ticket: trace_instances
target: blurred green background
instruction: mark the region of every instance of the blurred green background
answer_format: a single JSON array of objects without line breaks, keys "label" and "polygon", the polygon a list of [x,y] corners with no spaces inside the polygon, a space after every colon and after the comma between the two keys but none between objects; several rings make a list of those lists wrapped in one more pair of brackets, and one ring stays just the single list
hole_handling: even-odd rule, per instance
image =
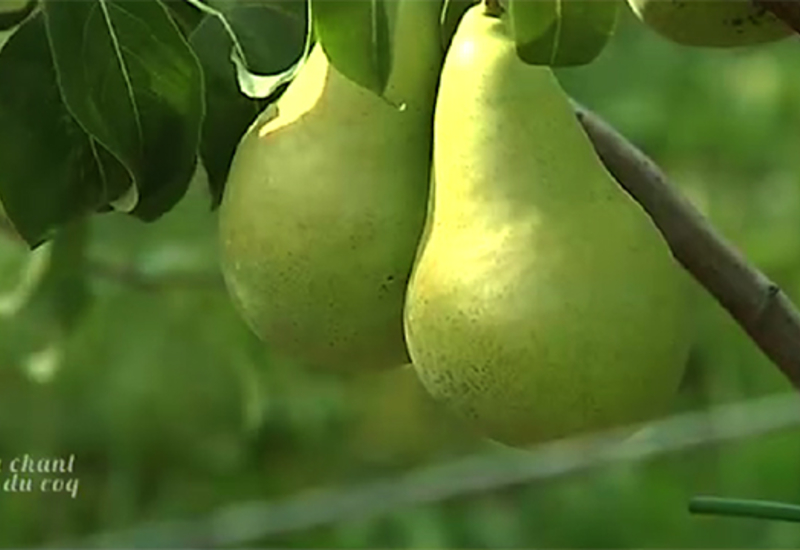
[{"label": "blurred green background", "polygon": [[[218,275],[214,217],[201,173],[181,205],[152,226],[118,215],[104,215],[91,221],[91,306],[83,322],[56,346],[38,316],[24,321],[0,318],[0,458],[5,466],[14,456],[75,457],[75,475],[80,481],[77,499],[65,494],[0,492],[0,546],[46,545],[152,521],[200,518],[224,505],[256,499],[277,499],[320,488],[341,487],[466,455],[488,447],[432,404],[404,372],[345,380],[308,372],[272,354],[253,338],[233,309]],[[626,11],[617,35],[599,60],[587,67],[558,71],[564,85],[574,97],[599,113],[655,159],[713,223],[792,298],[800,303],[800,52],[798,40],[738,51],[713,51],[674,46],[639,25]],[[687,512],[687,500],[696,493],[800,502],[800,428],[632,463],[606,465],[577,474],[409,508],[383,516],[241,542],[247,546],[320,547],[799,547],[800,527],[786,523],[693,516]],[[698,292],[696,344],[676,413],[791,390],[789,384],[710,297]],[[14,241],[0,237],[0,294],[15,287],[29,254]],[[136,545],[162,547],[177,544],[156,535]]]}]

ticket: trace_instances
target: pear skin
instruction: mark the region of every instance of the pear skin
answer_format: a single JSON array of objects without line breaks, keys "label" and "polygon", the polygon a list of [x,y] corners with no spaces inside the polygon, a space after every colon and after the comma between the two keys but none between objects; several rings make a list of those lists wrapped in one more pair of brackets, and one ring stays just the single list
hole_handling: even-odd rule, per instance
[{"label": "pear skin", "polygon": [[480,5],[465,13],[445,59],[435,112],[433,199],[419,255],[408,289],[405,316],[406,339],[413,364],[426,390],[493,440],[516,447],[646,420],[665,412],[678,388],[689,349],[688,276],[676,262],[648,215],[612,178],[598,158],[550,67],[525,65],[517,56],[505,19],[487,16]]},{"label": "pear skin", "polygon": [[725,47],[752,46],[776,41],[789,36],[793,31],[763,6],[757,5],[751,0],[628,0],[629,5],[634,13],[647,25],[665,38],[683,45],[702,47]]},{"label": "pear skin", "polygon": [[0,3],[0,14],[13,13],[21,11],[27,6],[29,0],[3,0]]},{"label": "pear skin", "polygon": [[398,368],[368,371],[349,377],[342,382],[352,415],[351,429],[347,443],[349,456],[361,466],[384,467],[406,467],[419,466],[449,456],[464,454],[483,448],[484,439],[460,419],[432,398],[421,384],[413,367],[409,364]]},{"label": "pear skin", "polygon": [[244,135],[235,153],[219,212],[222,269],[232,299],[253,331],[276,352],[315,367],[344,371],[395,367],[409,362],[403,337],[402,316],[404,293],[425,219],[431,158],[432,123],[436,86],[443,56],[438,30],[439,1],[400,0],[393,28],[397,34],[390,77],[384,99],[344,77],[332,66],[320,44],[315,45],[299,74],[276,104],[266,110]]}]

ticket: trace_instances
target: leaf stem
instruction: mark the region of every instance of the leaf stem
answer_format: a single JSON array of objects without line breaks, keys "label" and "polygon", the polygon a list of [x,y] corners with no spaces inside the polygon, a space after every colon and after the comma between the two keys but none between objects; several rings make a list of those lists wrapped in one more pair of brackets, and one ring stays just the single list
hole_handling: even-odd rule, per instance
[{"label": "leaf stem", "polygon": [[753,0],[757,5],[761,5],[765,9],[770,12],[798,34],[800,34],[800,4],[795,0]]}]

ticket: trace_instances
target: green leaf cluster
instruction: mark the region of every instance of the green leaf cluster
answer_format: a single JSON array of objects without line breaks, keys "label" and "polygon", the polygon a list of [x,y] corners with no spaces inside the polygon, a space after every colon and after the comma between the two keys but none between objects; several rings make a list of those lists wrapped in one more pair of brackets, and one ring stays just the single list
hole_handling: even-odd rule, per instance
[{"label": "green leaf cluster", "polygon": [[[314,40],[319,41],[336,68],[353,81],[382,95],[391,71],[394,0],[90,0],[83,2],[32,0],[0,15],[0,28],[5,29],[5,43],[0,56],[0,102],[0,201],[19,235],[33,248],[54,237],[60,227],[89,216],[118,210],[148,223],[159,219],[181,200],[199,161],[208,171],[211,208],[218,206],[233,153],[240,136],[264,107],[276,99],[295,75]],[[612,31],[618,3],[577,0],[510,1],[521,58],[528,62],[560,66],[587,63],[599,54]],[[442,5],[442,41],[447,45],[459,19],[474,0],[446,0]]]},{"label": "green leaf cluster", "polygon": [[[305,14],[285,2],[220,2],[224,9],[183,0],[91,0],[83,3],[42,0],[28,4],[9,31],[0,54],[0,171],[0,200],[17,233],[33,248],[54,237],[59,228],[88,216],[117,210],[147,222],[159,219],[182,199],[200,160],[209,168],[212,206],[218,197],[236,141],[263,104],[241,94],[235,80],[236,66],[230,61],[233,54],[248,71],[282,72],[297,59],[305,39]],[[268,28],[283,29],[271,40],[259,40],[259,33]]]}]

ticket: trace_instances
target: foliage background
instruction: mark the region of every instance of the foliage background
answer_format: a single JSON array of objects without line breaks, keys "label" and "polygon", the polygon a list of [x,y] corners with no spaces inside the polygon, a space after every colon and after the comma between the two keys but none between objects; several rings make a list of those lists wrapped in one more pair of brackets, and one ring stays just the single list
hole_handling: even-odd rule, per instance
[{"label": "foliage background", "polygon": [[[0,459],[27,453],[37,456],[75,456],[80,496],[0,493],[1,546],[43,545],[151,520],[195,518],[229,502],[289,496],[306,489],[347,484],[460,455],[483,446],[446,419],[439,425],[411,387],[368,379],[348,382],[305,371],[269,353],[247,330],[230,304],[217,272],[215,215],[210,214],[202,172],[184,201],[160,221],[149,226],[120,215],[101,215],[92,220],[91,257],[116,271],[95,267],[92,288],[94,300],[87,317],[62,347],[63,359],[55,371],[31,363],[32,353],[42,345],[34,322],[24,328],[0,320]],[[601,58],[588,67],[558,71],[564,85],[573,96],[595,110],[651,155],[727,236],[796,301],[800,301],[800,76],[798,40],[738,51],[709,51],[676,46],[647,31],[626,12],[618,33]],[[348,523],[266,540],[252,540],[248,545],[350,547],[585,547],[627,546],[724,547],[795,547],[800,544],[800,529],[790,524],[692,517],[685,508],[689,497],[699,493],[792,501],[800,500],[800,429],[634,464],[605,466],[573,476],[410,509],[377,519]],[[698,291],[695,348],[683,392],[674,410],[695,409],[791,389],[788,384],[708,295]],[[12,287],[28,254],[15,242],[0,238],[0,290]],[[160,288],[141,288],[130,276],[131,269],[165,281]]]}]

